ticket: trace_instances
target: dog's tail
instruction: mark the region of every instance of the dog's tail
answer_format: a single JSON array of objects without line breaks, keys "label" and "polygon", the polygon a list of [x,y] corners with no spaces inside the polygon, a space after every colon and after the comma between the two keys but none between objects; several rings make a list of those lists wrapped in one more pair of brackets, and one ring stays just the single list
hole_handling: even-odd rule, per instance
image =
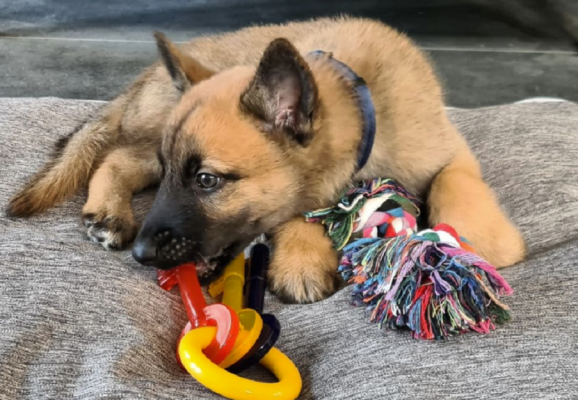
[{"label": "dog's tail", "polygon": [[108,115],[104,114],[87,122],[67,136],[62,138],[56,143],[54,152],[50,161],[41,168],[28,182],[24,187],[11,198],[7,208],[7,215],[14,217],[26,217],[43,212],[68,199],[88,184],[89,179],[96,164],[114,143],[117,124],[112,123]]}]

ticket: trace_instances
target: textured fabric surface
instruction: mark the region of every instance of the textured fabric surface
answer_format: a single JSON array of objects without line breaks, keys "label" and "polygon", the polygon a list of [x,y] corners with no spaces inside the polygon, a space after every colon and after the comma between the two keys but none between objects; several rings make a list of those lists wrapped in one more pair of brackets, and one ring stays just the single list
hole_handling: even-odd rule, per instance
[{"label": "textured fabric surface", "polygon": [[[408,333],[379,332],[362,310],[350,307],[348,288],[326,300],[312,305],[284,305],[269,295],[265,311],[274,313],[284,326],[278,347],[294,360],[304,380],[302,399],[367,399],[378,398],[406,399],[575,399],[578,395],[578,245],[578,105],[567,103],[509,105],[473,110],[450,110],[451,117],[471,143],[482,162],[488,180],[527,239],[530,253],[527,261],[502,272],[517,293],[505,301],[512,307],[513,321],[487,336],[468,334],[446,342],[422,342],[411,339]],[[0,399],[218,399],[180,370],[174,361],[174,346],[185,319],[178,293],[165,293],[156,286],[154,271],[139,268],[127,252],[108,253],[86,239],[79,217],[83,195],[53,210],[30,220],[9,220],[0,215]],[[55,139],[65,134],[99,107],[100,103],[44,99],[0,99],[0,206],[4,207],[10,194],[45,160]],[[154,194],[145,192],[133,202],[141,219]],[[259,370],[248,375],[263,376]]]}]

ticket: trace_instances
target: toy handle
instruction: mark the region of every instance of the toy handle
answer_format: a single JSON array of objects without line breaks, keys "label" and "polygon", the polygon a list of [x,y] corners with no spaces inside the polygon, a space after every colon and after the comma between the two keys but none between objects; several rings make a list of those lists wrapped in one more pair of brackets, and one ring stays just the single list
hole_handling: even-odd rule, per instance
[{"label": "toy handle", "polygon": [[249,265],[250,273],[246,285],[246,303],[247,307],[256,310],[260,315],[263,311],[264,305],[264,299],[267,286],[267,273],[270,256],[269,247],[262,243],[257,243],[251,250]]},{"label": "toy handle", "polygon": [[226,267],[224,272],[223,291],[222,303],[232,308],[235,312],[239,313],[243,307],[243,289],[245,282],[245,263],[244,254],[242,252]]},{"label": "toy handle", "polygon": [[206,316],[204,310],[207,305],[198,279],[195,265],[191,263],[178,266],[175,272],[184,306],[189,320],[193,329],[207,324]]}]

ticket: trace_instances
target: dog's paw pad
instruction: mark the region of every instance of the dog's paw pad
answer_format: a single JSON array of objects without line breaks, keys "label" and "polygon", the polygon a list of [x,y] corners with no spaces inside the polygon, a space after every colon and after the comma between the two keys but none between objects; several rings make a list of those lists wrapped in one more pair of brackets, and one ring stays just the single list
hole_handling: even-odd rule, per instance
[{"label": "dog's paw pad", "polygon": [[94,214],[95,213],[87,213],[83,215],[83,223],[87,230],[88,239],[93,242],[101,244],[104,248],[111,251],[124,249],[133,239],[136,234],[137,228],[134,221],[117,217]]}]

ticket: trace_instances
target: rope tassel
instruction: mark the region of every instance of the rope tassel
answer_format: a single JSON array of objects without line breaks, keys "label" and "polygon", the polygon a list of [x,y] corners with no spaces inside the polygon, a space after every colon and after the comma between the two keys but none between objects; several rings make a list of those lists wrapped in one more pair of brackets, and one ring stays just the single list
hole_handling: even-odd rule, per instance
[{"label": "rope tassel", "polygon": [[418,201],[391,179],[375,179],[357,186],[345,193],[336,207],[305,214],[307,221],[323,223],[336,248],[343,251],[339,271],[344,279],[352,285],[352,303],[356,306],[362,306],[371,311],[370,320],[387,329],[409,329],[414,337],[419,339],[436,340],[470,331],[486,334],[495,328],[495,323],[501,323],[509,319],[508,307],[499,300],[499,296],[512,294],[512,289],[493,266],[476,254],[472,246],[450,226],[441,224],[432,229],[417,232],[416,219],[419,212]]}]

